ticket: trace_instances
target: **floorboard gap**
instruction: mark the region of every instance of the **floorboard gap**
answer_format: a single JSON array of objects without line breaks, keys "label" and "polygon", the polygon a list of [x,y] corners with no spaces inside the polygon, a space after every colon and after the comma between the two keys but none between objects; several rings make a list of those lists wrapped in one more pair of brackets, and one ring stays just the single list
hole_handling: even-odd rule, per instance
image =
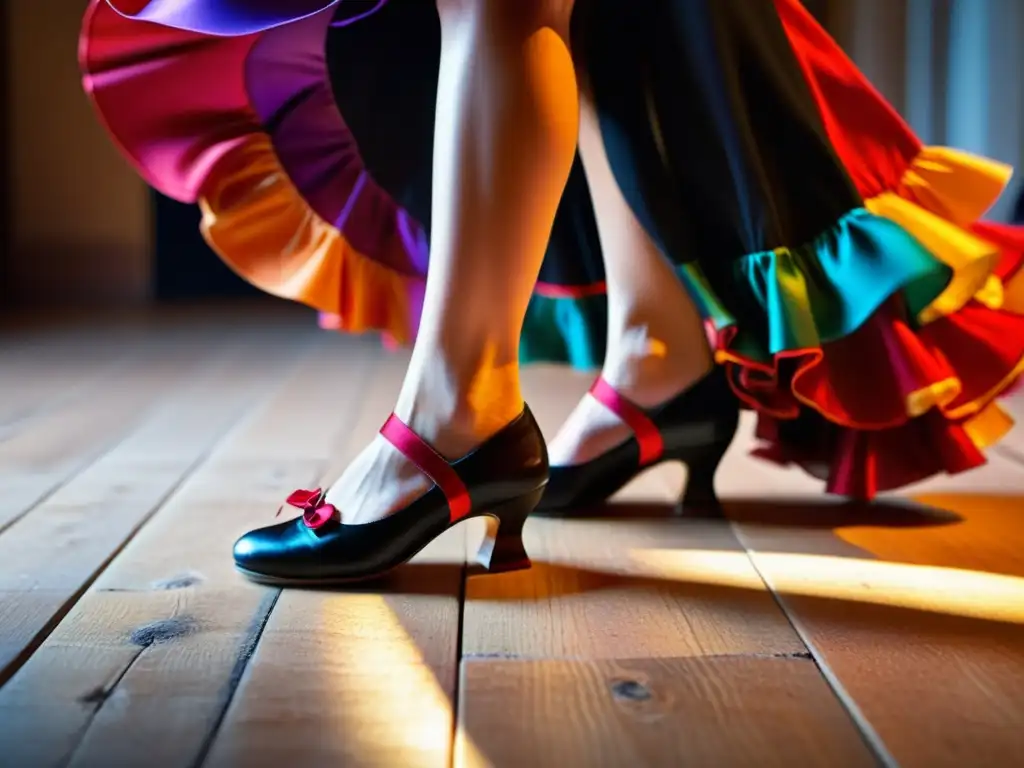
[{"label": "floorboard gap", "polygon": [[455,645],[456,661],[452,697],[452,715],[449,760],[449,768],[455,768],[457,742],[458,744],[460,685],[462,664],[465,659],[462,652],[467,588],[467,581],[469,577],[469,568],[464,564],[461,569],[460,588],[458,598],[459,609]]},{"label": "floorboard gap", "polygon": [[243,676],[256,652],[257,647],[277,603],[282,593],[282,589],[275,589],[266,599],[259,612],[255,617],[241,646],[227,685],[228,689],[221,710],[212,725],[191,768],[202,768],[209,756],[221,727],[233,702]]},{"label": "floorboard gap", "polygon": [[[174,496],[198,468],[202,466],[213,453],[216,447],[215,443],[189,466],[153,507],[82,583],[76,592],[68,598],[50,618],[46,624],[32,639],[11,663],[0,669],[0,687],[7,683],[21,668],[50,635],[119,554],[127,547],[143,528]],[[224,439],[236,422],[232,422],[216,442]]]},{"label": "floorboard gap", "polygon": [[[74,746],[68,751],[66,760],[62,762],[60,768],[66,768],[72,764],[79,749],[94,721],[115,691],[121,682],[145,652],[146,647],[140,647],[132,659],[120,672],[110,685],[92,690],[88,697],[84,697],[80,700],[83,704],[96,702],[96,706],[91,711],[87,720],[79,732]],[[93,701],[87,701],[90,697]]]},{"label": "floorboard gap", "polygon": [[806,656],[802,653],[796,655],[811,660],[857,728],[868,749],[883,768],[899,768],[899,764],[853,698],[828,666],[822,655],[810,638],[799,620],[788,607],[785,601],[773,587],[759,566],[754,553],[748,545],[744,536],[735,523],[729,522],[735,537],[743,548],[754,570],[807,650]]}]

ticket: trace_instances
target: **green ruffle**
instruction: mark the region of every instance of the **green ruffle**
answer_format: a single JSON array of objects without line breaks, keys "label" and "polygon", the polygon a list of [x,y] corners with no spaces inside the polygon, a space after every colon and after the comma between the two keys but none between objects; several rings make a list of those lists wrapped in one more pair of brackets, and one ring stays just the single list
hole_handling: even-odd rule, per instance
[{"label": "green ruffle", "polygon": [[[719,328],[737,326],[732,350],[751,359],[768,363],[778,352],[815,347],[850,335],[868,320],[888,298],[901,293],[913,318],[943,292],[954,273],[901,226],[861,208],[847,213],[830,230],[807,245],[754,253],[736,260],[728,272],[711,279],[696,262],[681,265],[678,272],[705,317]],[[535,296],[529,308],[521,349],[522,362],[559,362],[586,369],[600,367],[604,352],[607,314],[606,297],[599,295],[578,299]]]},{"label": "green ruffle", "polygon": [[687,282],[705,313],[718,327],[737,326],[733,350],[751,359],[766,362],[780,352],[817,347],[852,334],[868,320],[888,298],[901,293],[910,316],[915,317],[943,292],[953,275],[952,269],[935,258],[921,243],[899,225],[861,208],[844,215],[831,230],[804,246],[754,253],[735,261],[725,285],[714,286],[695,264],[686,268],[690,276]]},{"label": "green ruffle", "polygon": [[579,298],[554,298],[534,294],[529,305],[520,344],[520,362],[525,363],[552,363],[567,364],[581,370],[599,369],[602,365],[606,346],[607,326],[607,298],[603,293]]}]

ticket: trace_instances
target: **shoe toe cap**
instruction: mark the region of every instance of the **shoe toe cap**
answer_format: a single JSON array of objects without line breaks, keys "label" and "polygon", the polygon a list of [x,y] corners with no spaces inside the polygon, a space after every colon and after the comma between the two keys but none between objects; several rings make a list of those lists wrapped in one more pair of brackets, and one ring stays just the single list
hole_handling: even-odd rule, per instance
[{"label": "shoe toe cap", "polygon": [[294,548],[294,535],[290,529],[293,526],[285,525],[253,530],[240,537],[233,546],[233,556],[236,566],[249,571],[272,574],[287,567],[291,552]]},{"label": "shoe toe cap", "polygon": [[239,538],[235,543],[233,547],[233,556],[236,563],[240,565],[246,565],[252,561],[260,559],[266,551],[265,541],[264,541],[257,530],[246,534]]}]

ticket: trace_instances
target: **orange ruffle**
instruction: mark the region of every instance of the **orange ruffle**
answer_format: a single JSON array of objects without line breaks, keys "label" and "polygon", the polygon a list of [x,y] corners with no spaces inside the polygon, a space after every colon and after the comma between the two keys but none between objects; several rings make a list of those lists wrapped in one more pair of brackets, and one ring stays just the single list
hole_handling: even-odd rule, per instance
[{"label": "orange ruffle", "polygon": [[279,297],[301,302],[334,316],[337,329],[349,332],[382,331],[401,344],[411,341],[417,328],[424,284],[422,279],[396,273],[355,250],[337,229],[316,215],[299,193],[282,168],[266,135],[254,133],[216,165],[200,191],[199,202],[203,215],[202,232],[208,243],[234,271],[258,288]]},{"label": "orange ruffle", "polygon": [[904,173],[899,185],[894,191],[901,197],[966,230],[982,218],[1004,191],[1013,174],[1012,168],[1006,164],[948,147],[924,146]]}]

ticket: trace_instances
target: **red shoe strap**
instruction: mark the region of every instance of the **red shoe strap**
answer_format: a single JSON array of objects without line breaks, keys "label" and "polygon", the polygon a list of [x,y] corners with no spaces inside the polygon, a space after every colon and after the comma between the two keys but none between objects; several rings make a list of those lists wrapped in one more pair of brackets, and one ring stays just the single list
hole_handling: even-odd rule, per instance
[{"label": "red shoe strap", "polygon": [[640,458],[639,462],[642,467],[659,460],[664,449],[664,442],[659,430],[642,409],[628,400],[603,379],[599,377],[590,388],[590,395],[607,408],[625,423],[633,431],[639,446]]},{"label": "red shoe strap", "polygon": [[397,417],[393,413],[380,430],[380,434],[387,440],[425,475],[440,488],[447,500],[450,512],[450,521],[454,523],[468,515],[471,510],[471,502],[467,488],[453,467],[427,443]]}]

